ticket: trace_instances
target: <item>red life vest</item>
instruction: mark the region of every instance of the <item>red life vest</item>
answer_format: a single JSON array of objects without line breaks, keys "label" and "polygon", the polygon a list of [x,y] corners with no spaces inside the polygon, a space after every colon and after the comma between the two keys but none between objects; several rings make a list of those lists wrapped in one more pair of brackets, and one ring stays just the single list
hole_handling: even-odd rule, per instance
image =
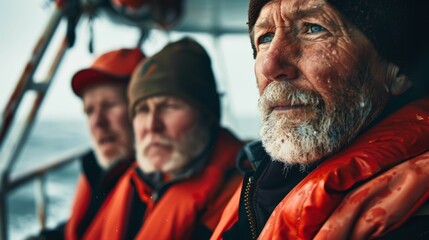
[{"label": "red life vest", "polygon": [[[98,221],[95,219],[101,218],[100,213],[100,209],[103,209],[110,196],[113,191],[110,191],[117,182],[119,178],[128,168],[131,164],[131,161],[127,160],[122,160],[124,161],[117,162],[103,177],[98,184],[101,184],[93,187],[97,186],[101,189],[92,189],[89,179],[87,174],[93,174],[85,171],[79,176],[75,197],[73,203],[71,214],[65,226],[64,235],[65,240],[74,240],[81,239],[77,231],[84,220],[88,211],[90,211],[90,202],[94,196],[92,196],[96,190],[104,189],[108,195],[92,219],[90,219],[90,227],[93,223]],[[89,159],[84,158],[83,161],[96,161],[95,159],[87,158]],[[84,234],[91,228],[87,227]],[[89,165],[89,169],[96,166]]]},{"label": "red life vest", "polygon": [[91,190],[88,180],[82,173],[79,177],[74,201],[70,218],[67,222],[65,229],[65,240],[73,240],[78,239],[77,232],[78,227],[79,223],[85,214],[85,210],[89,208],[88,207],[90,202]]},{"label": "red life vest", "polygon": [[[429,150],[428,152],[406,161],[398,165],[365,183],[349,193],[345,197],[340,204],[324,223],[322,227],[314,237],[314,240],[345,239],[370,239],[377,238],[382,236],[386,239],[393,237],[400,239],[406,237],[413,238],[419,236],[423,239],[425,234],[429,237],[428,227],[429,203],[420,208],[421,204],[429,198]],[[390,230],[402,225],[409,215],[413,215],[413,219],[406,223],[403,229],[396,231],[390,232],[388,236],[384,236]],[[417,228],[410,229],[410,226],[416,224]],[[423,226],[424,222],[426,222],[426,226]],[[414,211],[419,208],[417,212]]]},{"label": "red life vest", "polygon": [[[278,204],[265,225],[258,239],[312,239],[318,232],[331,214],[341,202],[346,194],[355,186],[370,180],[382,172],[406,160],[420,155],[429,150],[429,98],[427,97],[408,105],[388,117],[369,130],[358,137],[348,148],[324,161],[304,179]],[[233,226],[238,219],[238,211],[241,186],[228,204],[221,219],[211,239],[222,239],[221,234]],[[429,194],[423,194],[414,202],[414,206],[410,209],[410,213],[404,214],[403,219],[386,231],[392,230],[405,220],[428,199]]]},{"label": "red life vest", "polygon": [[106,212],[104,223],[99,225],[101,227],[91,235],[99,239],[123,239],[129,210],[130,196],[134,184],[140,199],[147,205],[143,219],[143,223],[135,239],[189,239],[197,223],[202,224],[212,231],[219,220],[225,206],[243,178],[238,172],[232,177],[225,181],[225,173],[235,168],[235,160],[242,143],[226,130],[221,130],[213,152],[202,172],[188,179],[172,184],[156,203],[151,199],[152,189],[139,177],[134,169],[130,169],[121,179],[108,206],[104,211]]}]

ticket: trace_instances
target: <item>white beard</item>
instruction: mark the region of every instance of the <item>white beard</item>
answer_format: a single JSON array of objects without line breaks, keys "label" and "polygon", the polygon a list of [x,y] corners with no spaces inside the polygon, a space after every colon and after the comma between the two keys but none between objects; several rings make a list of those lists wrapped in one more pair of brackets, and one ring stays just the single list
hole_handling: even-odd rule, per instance
[{"label": "white beard", "polygon": [[[275,160],[280,161],[286,164],[300,164],[303,169],[309,164],[319,160],[337,151],[352,140],[357,134],[368,122],[372,107],[373,100],[363,91],[361,86],[357,89],[351,88],[346,92],[340,92],[334,100],[335,106],[328,110],[321,97],[314,92],[296,89],[293,85],[288,82],[272,82],[266,88],[262,96],[260,97],[258,105],[261,113],[262,123],[260,134],[263,145],[270,156]],[[270,109],[274,104],[285,100],[293,104],[301,104],[310,105],[315,113],[315,117],[301,123],[292,123],[283,115],[274,113]]]},{"label": "white beard", "polygon": [[185,166],[196,157],[202,153],[208,144],[210,136],[210,128],[201,123],[189,129],[189,131],[182,135],[180,141],[175,141],[164,136],[158,136],[159,142],[171,145],[173,146],[173,151],[170,158],[160,168],[156,168],[150,159],[145,154],[145,150],[152,139],[146,138],[141,143],[137,143],[136,147],[137,151],[137,159],[139,166],[143,172],[148,173],[156,171],[162,171],[163,173],[176,174],[183,170],[184,165]]}]

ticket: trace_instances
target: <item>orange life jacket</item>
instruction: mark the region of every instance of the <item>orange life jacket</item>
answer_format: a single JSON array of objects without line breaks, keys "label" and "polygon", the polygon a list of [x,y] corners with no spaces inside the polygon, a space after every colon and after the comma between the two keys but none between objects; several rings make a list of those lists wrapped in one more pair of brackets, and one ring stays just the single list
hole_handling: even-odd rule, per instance
[{"label": "orange life jacket", "polygon": [[[85,216],[89,210],[90,206],[91,199],[95,189],[92,189],[88,176],[83,173],[79,176],[76,191],[76,192],[72,207],[71,214],[65,226],[64,235],[65,240],[74,240],[81,239],[78,233],[78,229],[84,218],[89,216]],[[100,179],[100,187],[105,188],[106,191],[110,191],[106,199],[102,204],[97,212],[91,220],[90,218],[90,227],[96,218],[102,218],[102,216],[99,216],[100,209],[104,208],[105,202],[108,200],[113,188],[119,178],[126,170],[131,164],[131,161],[127,160],[119,162],[109,170],[106,176],[105,174],[103,179]],[[97,161],[94,159],[83,159],[83,161],[88,161],[92,160]],[[84,232],[88,231],[89,227]]]},{"label": "orange life jacket", "polygon": [[167,240],[176,239],[190,239],[196,224],[202,224],[212,231],[221,217],[222,211],[242,179],[242,175],[237,172],[232,177],[226,178],[225,174],[230,170],[235,169],[235,161],[238,150],[242,147],[242,143],[229,132],[223,129],[219,133],[216,144],[207,164],[200,173],[185,180],[172,184],[165,192],[158,201],[154,202],[151,197],[152,191],[151,187],[142,180],[134,169],[129,170],[120,181],[110,202],[108,207],[104,210],[106,213],[104,222],[101,226],[92,236],[98,239],[123,239],[129,211],[130,195],[134,186],[140,198],[147,206],[143,217],[143,223],[135,239],[163,239]]},{"label": "orange life jacket", "polygon": [[73,240],[78,239],[77,232],[78,227],[79,223],[84,216],[85,211],[88,207],[90,202],[91,190],[88,180],[85,176],[81,174],[78,179],[77,188],[73,205],[70,218],[67,222],[65,229],[65,240]]},{"label": "orange life jacket", "polygon": [[[324,161],[283,198],[274,210],[260,234],[259,239],[312,239],[318,232],[331,214],[341,202],[346,194],[354,187],[375,177],[382,172],[406,160],[420,155],[429,150],[429,98],[427,97],[409,104],[358,137],[348,148]],[[212,236],[212,240],[222,239],[222,233],[231,228],[238,220],[238,212],[241,189],[240,186],[227,206],[221,219]],[[426,194],[420,194],[409,210],[396,224],[385,230],[382,234],[400,225],[429,198],[429,193],[424,183],[421,187],[417,184],[416,188],[425,187]]]},{"label": "orange life jacket", "polygon": [[[314,240],[347,239],[372,239],[382,237],[385,239],[402,239],[406,238],[413,239],[429,239],[429,202],[420,208],[420,204],[429,198],[429,150],[428,152],[406,161],[394,167],[365,183],[360,186],[346,195],[341,203],[329,217],[314,237]],[[400,229],[388,233],[389,229],[393,229],[400,225]],[[413,216],[410,221],[404,222],[411,214]],[[418,208],[417,212],[413,211]]]}]

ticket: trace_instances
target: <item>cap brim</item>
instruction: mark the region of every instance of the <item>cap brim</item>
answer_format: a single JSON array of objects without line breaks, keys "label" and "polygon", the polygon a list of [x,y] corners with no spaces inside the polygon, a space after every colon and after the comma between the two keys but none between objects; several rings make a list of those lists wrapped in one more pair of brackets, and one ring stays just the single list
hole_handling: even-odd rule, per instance
[{"label": "cap brim", "polygon": [[73,92],[78,96],[82,97],[84,90],[89,87],[94,86],[99,84],[114,83],[122,83],[127,84],[131,76],[118,76],[110,74],[94,69],[84,69],[77,72],[72,78],[71,83]]}]

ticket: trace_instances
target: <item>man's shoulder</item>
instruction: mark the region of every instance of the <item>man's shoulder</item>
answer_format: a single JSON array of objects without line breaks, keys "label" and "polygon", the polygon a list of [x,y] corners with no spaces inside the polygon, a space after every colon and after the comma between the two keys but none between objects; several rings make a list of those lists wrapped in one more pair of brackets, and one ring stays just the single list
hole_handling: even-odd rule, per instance
[{"label": "man's shoulder", "polygon": [[262,144],[261,140],[255,140],[250,142],[249,142],[242,147],[237,156],[237,164],[241,172],[255,171],[261,164],[262,163],[266,161],[271,159],[269,155],[266,152]]}]

